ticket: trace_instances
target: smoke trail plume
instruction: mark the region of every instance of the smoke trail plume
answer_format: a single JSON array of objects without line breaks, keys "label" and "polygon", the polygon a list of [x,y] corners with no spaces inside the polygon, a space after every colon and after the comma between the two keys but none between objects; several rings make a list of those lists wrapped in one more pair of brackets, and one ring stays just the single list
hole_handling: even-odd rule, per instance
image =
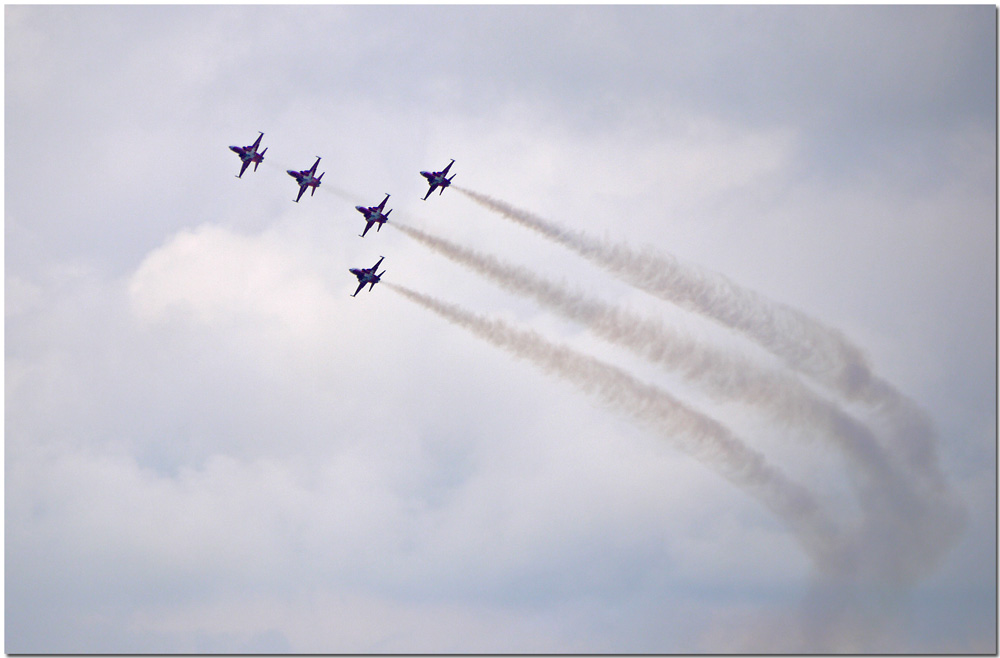
[{"label": "smoke trail plume", "polygon": [[905,464],[928,490],[943,492],[947,486],[939,467],[935,447],[935,434],[929,418],[910,400],[897,391],[892,385],[875,375],[862,351],[839,332],[793,308],[767,299],[719,274],[709,273],[648,248],[639,252],[621,243],[610,243],[590,237],[580,231],[564,228],[504,202],[459,186],[452,187],[481,205],[539,233],[579,254],[637,288],[710,318],[743,334],[780,358],[792,368],[831,388],[849,400],[862,401],[881,411],[891,426],[892,450],[903,455]]},{"label": "smoke trail plume", "polygon": [[532,298],[566,318],[580,323],[605,339],[628,349],[638,356],[672,371],[701,386],[718,400],[735,400],[770,411],[774,419],[828,433],[841,432],[855,438],[848,451],[857,455],[860,463],[877,465],[877,472],[883,476],[887,470],[880,465],[886,458],[868,429],[833,404],[817,395],[793,376],[761,367],[738,355],[721,351],[674,330],[655,319],[629,312],[578,290],[574,291],[535,274],[526,268],[505,263],[494,257],[466,248],[422,230],[396,222],[395,227],[407,235],[454,261],[488,278],[509,291]]},{"label": "smoke trail plume", "polygon": [[732,353],[725,353],[670,328],[659,321],[630,312],[599,300],[579,290],[574,291],[536,275],[526,268],[505,263],[494,257],[461,246],[422,230],[396,222],[396,228],[446,257],[488,278],[510,291],[531,297],[567,318],[585,325],[603,338],[629,349],[638,355],[701,384],[718,399],[739,399],[749,404],[770,407],[776,412],[776,418],[804,425],[814,430],[817,423],[826,426],[849,423],[842,411],[813,393],[792,376],[757,366],[749,360]]},{"label": "smoke trail plume", "polygon": [[782,518],[818,568],[817,577],[808,593],[797,626],[763,624],[764,635],[744,638],[750,650],[768,652],[859,652],[882,646],[886,625],[897,615],[906,592],[952,544],[961,526],[960,516],[948,497],[940,493],[910,498],[911,507],[870,505],[860,528],[837,528],[809,491],[767,463],[761,454],[746,445],[721,424],[687,406],[660,389],[644,383],[615,366],[548,341],[533,332],[518,330],[498,320],[491,320],[392,283],[385,284],[391,289],[501,348],[571,382],[616,410],[622,411],[710,467],[760,501]]},{"label": "smoke trail plume", "polygon": [[321,191],[329,192],[350,203],[356,203],[356,199],[360,198],[356,195],[323,180],[321,184],[317,189]]},{"label": "smoke trail plume", "polygon": [[[854,482],[866,521],[856,532],[870,536],[863,544],[867,546],[877,542],[888,558],[877,567],[886,577],[890,570],[900,580],[914,580],[936,562],[950,545],[949,541],[928,539],[925,535],[927,526],[941,527],[940,517],[948,517],[951,509],[914,491],[886,454],[871,430],[832,402],[816,394],[794,376],[765,368],[737,355],[721,351],[665,326],[662,322],[633,313],[539,277],[526,268],[504,263],[496,258],[455,244],[426,232],[397,222],[396,228],[439,253],[484,276],[512,292],[534,298],[538,302],[649,361],[677,373],[722,401],[738,401],[770,412],[773,419],[799,426],[828,438],[842,451],[860,478]],[[863,560],[856,556],[849,559],[860,564]],[[905,551],[895,548],[901,544],[907,547]],[[891,524],[892,533],[884,532]]]},{"label": "smoke trail plume", "polygon": [[810,493],[768,464],[762,455],[748,446],[723,425],[684,404],[664,391],[640,381],[622,369],[566,347],[552,343],[534,332],[517,329],[499,320],[485,318],[396,284],[386,283],[387,287],[497,346],[575,384],[584,391],[602,400],[606,405],[628,414],[755,497],[788,523],[799,541],[821,570],[834,569],[841,559],[837,554],[836,528]]},{"label": "smoke trail plume", "polygon": [[676,258],[650,250],[636,251],[623,244],[612,244],[592,238],[580,231],[559,226],[509,204],[474,191],[455,186],[457,190],[478,203],[571,249],[638,288],[690,310],[696,311],[746,335],[786,361],[790,366],[834,388],[853,400],[874,385],[870,367],[864,354],[836,330],[825,326],[792,308],[766,299],[754,292],[743,288],[721,275],[709,273],[679,262]]},{"label": "smoke trail plume", "polygon": [[847,399],[865,403],[878,413],[888,439],[886,454],[905,476],[905,488],[896,486],[892,480],[876,481],[876,495],[866,499],[865,517],[843,552],[843,562],[831,577],[819,579],[810,592],[803,612],[801,645],[816,650],[858,651],[859,647],[871,647],[915,580],[928,574],[956,542],[965,524],[964,508],[954,496],[938,464],[935,433],[930,417],[889,383],[874,374],[864,354],[842,334],[795,309],[767,299],[718,274],[708,273],[648,248],[639,252],[621,244],[593,238],[579,231],[563,228],[511,205],[461,187],[455,187],[472,200],[567,247],[635,287],[710,318],[741,333],[783,360],[789,367],[812,378]]}]

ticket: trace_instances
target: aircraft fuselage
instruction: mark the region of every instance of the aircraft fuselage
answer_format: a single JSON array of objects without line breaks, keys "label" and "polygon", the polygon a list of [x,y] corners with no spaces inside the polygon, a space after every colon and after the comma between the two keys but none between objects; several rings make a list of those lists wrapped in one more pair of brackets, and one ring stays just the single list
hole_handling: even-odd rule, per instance
[{"label": "aircraft fuselage", "polygon": [[307,171],[286,170],[288,174],[296,179],[296,180],[300,185],[317,186],[322,182]]},{"label": "aircraft fuselage", "polygon": [[359,206],[356,206],[356,210],[362,213],[367,221],[378,221],[387,217],[381,211],[376,208]]},{"label": "aircraft fuselage", "polygon": [[381,277],[385,272],[385,270],[376,274],[377,269],[384,259],[383,256],[372,268],[349,268],[350,273],[357,277],[359,284],[357,289],[352,296],[356,296],[365,286],[370,284],[369,291],[373,288],[375,283],[379,282]]},{"label": "aircraft fuselage", "polygon": [[299,201],[307,188],[312,187],[311,195],[315,194],[315,190],[321,185],[321,180],[325,172],[316,177],[315,173],[321,158],[317,156],[317,160],[309,170],[295,171],[297,170],[286,170],[286,173],[294,178],[299,186],[299,193],[295,201]]},{"label": "aircraft fuselage", "polygon": [[444,189],[450,185],[454,176],[448,177],[448,172],[455,161],[451,159],[451,162],[441,171],[436,172],[420,171],[420,173],[427,181],[430,187],[424,198],[425,201],[438,187],[442,188],[439,194],[443,194]]},{"label": "aircraft fuselage", "polygon": [[238,155],[243,163],[241,168],[240,173],[237,177],[241,177],[251,163],[254,164],[254,170],[256,171],[258,165],[263,161],[267,147],[262,151],[257,151],[263,134],[262,132],[253,145],[243,147],[237,146],[230,146],[229,148]]}]

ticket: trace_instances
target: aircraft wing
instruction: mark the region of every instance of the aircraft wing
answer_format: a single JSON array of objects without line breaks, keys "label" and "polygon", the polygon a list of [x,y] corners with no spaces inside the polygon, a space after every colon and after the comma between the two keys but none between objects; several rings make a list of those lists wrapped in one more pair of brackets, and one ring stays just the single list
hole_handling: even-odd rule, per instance
[{"label": "aircraft wing", "polygon": [[364,285],[368,282],[362,281],[361,280],[358,287],[352,297],[356,296],[362,289]]},{"label": "aircraft wing", "polygon": [[427,200],[427,199],[432,192],[438,187],[437,184],[432,184],[431,183],[430,188],[423,199],[423,200]]},{"label": "aircraft wing", "polygon": [[451,166],[456,162],[452,159],[450,163],[446,166],[442,172],[441,171],[442,176],[446,176],[447,175],[449,171]]},{"label": "aircraft wing", "polygon": [[366,233],[367,233],[371,226],[374,222],[370,221],[368,221],[364,230],[362,234],[361,233],[361,237],[364,237]]},{"label": "aircraft wing", "polygon": [[374,274],[383,260],[384,260],[384,256],[380,257],[379,261],[371,268],[372,273]]},{"label": "aircraft wing", "polygon": [[[242,165],[240,173],[237,177],[242,177],[243,174],[248,167],[250,163],[251,159],[246,159],[242,161]],[[256,171],[256,166],[255,169]]]},{"label": "aircraft wing", "polygon": [[300,188],[299,191],[298,196],[295,201],[298,202],[301,198],[304,193],[305,190],[308,186],[304,184],[300,184]]},{"label": "aircraft wing", "polygon": [[318,156],[316,161],[309,171],[309,175],[314,176],[321,158]]},{"label": "aircraft wing", "polygon": [[386,203],[390,195],[386,193],[386,196],[380,204],[378,205],[377,209],[380,213],[383,210]]},{"label": "aircraft wing", "polygon": [[263,136],[263,135],[262,131],[252,146],[252,153],[256,153],[261,141],[261,140]]}]

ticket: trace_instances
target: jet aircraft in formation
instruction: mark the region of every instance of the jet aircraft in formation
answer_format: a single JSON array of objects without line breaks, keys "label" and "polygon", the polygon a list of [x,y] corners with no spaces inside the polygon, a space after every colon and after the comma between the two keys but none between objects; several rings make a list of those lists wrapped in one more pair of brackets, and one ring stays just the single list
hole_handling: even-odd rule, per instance
[{"label": "jet aircraft in formation", "polygon": [[432,192],[440,186],[442,191],[438,194],[443,194],[444,189],[450,186],[452,180],[455,176],[447,177],[448,172],[455,161],[452,159],[450,163],[442,171],[434,172],[421,171],[420,174],[427,179],[430,188],[423,199],[426,200]]},{"label": "jet aircraft in formation", "polygon": [[299,190],[298,197],[294,200],[298,202],[307,188],[312,187],[311,196],[315,194],[316,189],[321,185],[321,180],[325,172],[316,177],[315,173],[321,158],[317,155],[317,160],[310,169],[301,171],[287,170],[288,174],[296,179],[296,181],[299,185]]},{"label": "jet aircraft in formation", "polygon": [[371,291],[375,284],[379,282],[381,277],[385,272],[385,270],[376,274],[376,270],[384,259],[383,255],[372,268],[351,268],[348,270],[358,278],[359,285],[352,297],[356,296],[362,289],[365,285],[370,284],[369,290]]},{"label": "jet aircraft in formation", "polygon": [[[317,160],[310,169],[299,171],[288,169],[287,173],[295,179],[299,186],[298,197],[293,201],[298,202],[307,188],[311,188],[311,197],[321,184],[324,172],[316,177],[316,173],[321,157],[317,156]],[[258,151],[264,132],[261,133],[252,145],[243,147],[239,146],[228,147],[239,156],[242,162],[241,170],[237,177],[241,178],[250,164],[254,164],[254,172],[263,160],[267,149]],[[387,192],[385,197],[379,205],[370,207],[356,206],[356,209],[364,215],[366,226],[360,237],[364,237],[373,224],[377,224],[377,233],[392,211],[383,211],[390,196]],[[421,175],[426,179],[430,187],[423,200],[427,199],[436,189],[441,188],[441,194],[452,182],[454,175],[448,178],[448,174],[455,161],[453,158],[448,165],[441,171],[434,172],[420,171]],[[359,285],[352,297],[356,296],[367,284],[370,291],[386,271],[376,272],[383,260],[384,256],[370,268],[352,268],[348,270],[358,278]]]},{"label": "jet aircraft in formation", "polygon": [[364,215],[366,223],[366,227],[360,237],[364,237],[373,224],[378,224],[377,233],[381,227],[387,220],[389,215],[392,211],[383,212],[384,207],[390,195],[387,193],[382,202],[377,206],[368,207],[360,206],[356,206],[356,209]]},{"label": "jet aircraft in formation", "polygon": [[241,171],[237,177],[241,178],[248,166],[253,163],[255,172],[259,164],[263,161],[267,148],[260,152],[257,151],[264,133],[261,132],[257,139],[252,145],[243,147],[237,146],[228,147],[241,158],[242,162]]}]

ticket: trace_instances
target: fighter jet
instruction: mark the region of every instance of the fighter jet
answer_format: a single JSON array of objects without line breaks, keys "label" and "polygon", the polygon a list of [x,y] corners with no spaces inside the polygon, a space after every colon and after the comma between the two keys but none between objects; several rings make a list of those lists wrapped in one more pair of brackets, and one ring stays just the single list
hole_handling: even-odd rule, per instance
[{"label": "fighter jet", "polygon": [[378,224],[377,233],[380,229],[382,224],[386,222],[391,210],[383,214],[384,207],[390,195],[387,192],[384,200],[377,206],[370,207],[356,206],[356,209],[364,215],[367,223],[363,233],[359,236],[363,238],[373,224]]},{"label": "fighter jet", "polygon": [[427,179],[430,188],[423,199],[426,200],[432,192],[439,187],[441,187],[441,194],[443,194],[444,188],[448,187],[455,176],[447,177],[448,172],[455,161],[452,159],[450,163],[446,166],[444,170],[439,172],[433,172],[421,171],[420,174]]},{"label": "fighter jet", "polygon": [[252,145],[243,147],[237,146],[228,147],[242,159],[242,165],[240,173],[237,177],[241,178],[248,166],[253,163],[255,172],[259,164],[263,161],[267,148],[258,153],[257,151],[264,133],[262,131],[260,135]]},{"label": "fighter jet", "polygon": [[317,160],[309,170],[298,171],[292,170],[287,170],[288,174],[296,179],[296,181],[299,185],[299,190],[298,197],[294,200],[298,203],[306,188],[312,187],[311,196],[314,195],[316,189],[320,186],[322,178],[325,172],[317,177],[315,175],[316,170],[321,158],[317,155]]},{"label": "fighter jet", "polygon": [[380,277],[385,273],[385,270],[377,274],[375,272],[384,259],[384,255],[372,268],[351,268],[348,270],[358,278],[359,285],[352,297],[356,296],[366,284],[370,284],[370,290],[380,281]]}]

